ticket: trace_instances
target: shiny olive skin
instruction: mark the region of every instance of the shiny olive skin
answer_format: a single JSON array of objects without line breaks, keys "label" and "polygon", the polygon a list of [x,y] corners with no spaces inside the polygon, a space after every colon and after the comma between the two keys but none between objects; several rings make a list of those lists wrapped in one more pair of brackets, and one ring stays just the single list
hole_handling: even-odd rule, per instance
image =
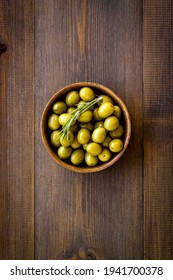
[{"label": "shiny olive skin", "polygon": [[114,107],[112,103],[108,102],[103,103],[101,106],[100,106],[98,110],[98,114],[100,118],[106,118],[111,115],[112,115],[114,111]]},{"label": "shiny olive skin", "polygon": [[[82,100],[78,102],[77,107],[79,108],[86,104],[86,101]],[[93,106],[90,107],[89,110],[93,111],[95,108],[94,104]]]},{"label": "shiny olive skin", "polygon": [[93,131],[93,124],[90,122],[86,123],[80,123],[80,128],[86,128],[90,131]]},{"label": "shiny olive skin", "polygon": [[93,114],[91,110],[88,110],[86,111],[79,116],[77,120],[80,122],[85,123],[90,122],[92,120]]},{"label": "shiny olive skin", "polygon": [[70,147],[68,147],[60,146],[58,149],[57,153],[60,159],[65,159],[69,158],[72,152],[72,148]]},{"label": "shiny olive skin", "polygon": [[77,149],[81,147],[81,144],[78,142],[77,137],[76,135],[74,139],[74,140],[71,145],[71,146],[73,149]]},{"label": "shiny olive skin", "polygon": [[108,148],[109,146],[109,144],[112,139],[108,134],[102,144],[103,147]]},{"label": "shiny olive skin", "polygon": [[[121,124],[120,126],[122,113],[121,109],[111,97],[105,94],[97,95],[95,96],[94,90],[86,86],[82,88],[79,92],[75,90],[70,91],[62,101],[58,101],[53,104],[52,109],[53,114],[48,118],[48,126],[52,131],[50,135],[49,135],[52,145],[58,149],[57,151],[58,157],[64,160],[70,157],[71,164],[75,166],[79,165],[83,162],[82,166],[93,166],[110,161],[113,153],[117,153],[122,150],[124,144],[121,137],[124,135],[124,128]],[[63,125],[69,120],[72,115],[70,114],[76,109],[87,105],[85,103],[92,100],[98,96],[103,98],[101,100],[79,116],[76,122],[71,125],[69,129],[69,138],[66,136],[63,138],[59,136]]]},{"label": "shiny olive skin", "polygon": [[57,114],[54,113],[49,117],[48,122],[48,127],[52,130],[56,130],[60,127],[59,118]]},{"label": "shiny olive skin", "polygon": [[73,106],[79,102],[80,98],[79,93],[76,91],[70,91],[67,95],[65,99],[65,101],[68,107],[69,105],[69,107]]},{"label": "shiny olive skin", "polygon": [[115,153],[120,152],[123,148],[123,143],[121,139],[113,139],[109,144],[109,148],[111,152]]},{"label": "shiny olive skin", "polygon": [[97,165],[98,161],[98,157],[94,156],[93,156],[87,152],[85,154],[85,161],[88,166],[93,166]]},{"label": "shiny olive skin", "polygon": [[87,145],[89,144],[87,143],[82,145],[84,150],[86,150]]},{"label": "shiny olive skin", "polygon": [[94,92],[91,88],[87,87],[84,87],[80,89],[79,94],[81,99],[85,101],[89,101],[93,100],[95,96]]},{"label": "shiny olive skin", "polygon": [[105,148],[104,148],[98,157],[100,161],[105,162],[109,161],[111,158],[111,153],[109,149]]},{"label": "shiny olive skin", "polygon": [[73,107],[68,107],[67,112],[69,114],[70,114],[77,108]]},{"label": "shiny olive skin", "polygon": [[66,113],[64,113],[59,116],[59,121],[60,125],[64,125],[70,118],[70,114]]},{"label": "shiny olive skin", "polygon": [[59,115],[66,112],[67,111],[67,107],[65,102],[61,101],[59,101],[55,103],[54,104],[52,108],[53,112]]},{"label": "shiny olive skin", "polygon": [[93,156],[98,156],[102,151],[102,146],[100,144],[93,142],[89,143],[88,143],[86,147],[86,151]]},{"label": "shiny olive skin", "polygon": [[80,100],[77,105],[78,108],[84,107],[82,106],[86,103],[85,102],[84,100]]},{"label": "shiny olive skin", "polygon": [[111,131],[115,130],[119,125],[119,121],[117,117],[113,116],[109,116],[111,117],[107,117],[104,122],[104,126],[106,130]]},{"label": "shiny olive skin", "polygon": [[93,131],[92,136],[92,140],[97,143],[101,143],[105,140],[106,136],[106,130],[104,128],[100,127],[98,128],[97,128]]},{"label": "shiny olive skin", "polygon": [[113,138],[117,138],[121,137],[124,133],[124,129],[122,125],[120,125],[116,128],[117,129],[110,132],[110,136]]},{"label": "shiny olive skin", "polygon": [[95,129],[99,127],[104,127],[104,122],[102,121],[97,121],[94,126],[94,130]]},{"label": "shiny olive skin", "polygon": [[66,134],[63,138],[63,136],[60,137],[60,142],[62,146],[67,147],[68,147],[73,143],[74,139],[74,135],[70,130],[68,133],[68,137]]},{"label": "shiny olive skin", "polygon": [[100,108],[96,107],[94,110],[93,114],[94,118],[96,121],[100,121],[104,119],[100,117],[98,113],[98,109]]},{"label": "shiny olive skin", "polygon": [[72,164],[77,165],[81,164],[83,161],[85,157],[84,151],[81,149],[76,149],[76,150],[72,152],[70,159],[72,163]]},{"label": "shiny olive skin", "polygon": [[90,134],[89,130],[85,128],[81,128],[78,132],[77,137],[78,142],[83,145],[84,144],[88,143],[90,140],[91,135]]},{"label": "shiny olive skin", "polygon": [[115,105],[114,106],[114,111],[113,113],[119,120],[121,117],[122,112],[121,114],[121,108],[119,106]]},{"label": "shiny olive skin", "polygon": [[59,136],[61,131],[59,130],[54,130],[51,134],[51,143],[56,147],[60,147],[60,145],[61,145]]},{"label": "shiny olive skin", "polygon": [[98,96],[102,98],[101,99],[98,103],[98,106],[100,106],[104,103],[109,102],[113,104],[113,102],[112,98],[106,95],[100,95]]}]

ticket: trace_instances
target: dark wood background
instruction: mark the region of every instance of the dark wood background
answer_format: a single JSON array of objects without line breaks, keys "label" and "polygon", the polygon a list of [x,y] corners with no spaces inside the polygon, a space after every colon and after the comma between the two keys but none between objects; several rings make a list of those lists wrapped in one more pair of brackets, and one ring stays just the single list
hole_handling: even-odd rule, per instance
[{"label": "dark wood background", "polygon": [[[7,51],[0,54],[0,131],[1,163],[0,188],[0,259],[173,259],[173,100],[172,89],[173,43],[173,2],[169,0],[87,0],[15,0],[0,0],[0,42],[7,45]],[[42,112],[49,98],[57,91],[66,85],[77,81],[94,81],[105,85],[116,91],[128,106],[132,121],[132,135],[129,147],[124,156],[111,168],[94,174],[77,174],[57,166],[44,149],[40,134],[40,123]]]}]

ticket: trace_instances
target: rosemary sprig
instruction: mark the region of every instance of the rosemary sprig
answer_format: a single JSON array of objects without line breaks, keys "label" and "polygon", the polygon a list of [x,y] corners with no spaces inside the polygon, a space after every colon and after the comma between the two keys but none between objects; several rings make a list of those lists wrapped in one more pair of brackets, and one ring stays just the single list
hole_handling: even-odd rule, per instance
[{"label": "rosemary sprig", "polygon": [[60,133],[58,138],[60,138],[62,136],[63,139],[66,135],[67,137],[67,141],[68,139],[69,141],[68,136],[70,129],[70,127],[73,125],[80,115],[86,111],[91,107],[97,103],[103,98],[101,97],[97,97],[91,101],[82,103],[83,104],[78,104],[76,109],[70,113],[71,117],[69,119],[62,127],[62,129]]}]

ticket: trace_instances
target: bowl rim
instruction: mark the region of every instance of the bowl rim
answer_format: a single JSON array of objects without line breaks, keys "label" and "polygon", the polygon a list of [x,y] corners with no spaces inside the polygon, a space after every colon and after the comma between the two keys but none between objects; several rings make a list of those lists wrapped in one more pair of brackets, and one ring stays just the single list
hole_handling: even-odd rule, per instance
[{"label": "bowl rim", "polygon": [[[77,82],[68,85],[62,88],[58,91],[50,98],[45,107],[42,114],[41,119],[41,123],[40,127],[42,140],[45,147],[50,156],[54,159],[54,161],[65,168],[73,171],[79,173],[89,173],[98,172],[103,170],[111,166],[121,158],[128,146],[130,140],[131,134],[131,120],[127,107],[124,102],[115,91],[114,91],[106,86],[99,83],[93,82]],[[125,123],[125,139],[124,143],[123,148],[119,153],[115,154],[110,161],[101,164],[97,166],[90,167],[90,166],[83,167],[79,166],[75,166],[64,161],[59,158],[52,150],[50,146],[50,144],[46,136],[45,130],[45,126],[48,115],[51,107],[57,98],[59,98],[65,94],[72,90],[78,89],[82,87],[86,87],[86,86],[97,89],[99,92],[99,90],[105,94],[113,98],[113,99],[120,107],[123,112]]]}]

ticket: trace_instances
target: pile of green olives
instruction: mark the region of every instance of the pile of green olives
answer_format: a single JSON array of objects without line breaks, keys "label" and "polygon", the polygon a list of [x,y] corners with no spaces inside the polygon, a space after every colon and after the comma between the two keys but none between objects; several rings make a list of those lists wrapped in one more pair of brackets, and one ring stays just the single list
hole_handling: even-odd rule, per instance
[{"label": "pile of green olives", "polygon": [[[124,130],[122,113],[121,109],[113,100],[110,96],[102,94],[95,93],[93,89],[89,87],[82,87],[79,91],[75,90],[70,91],[63,99],[59,100],[53,104],[51,113],[48,118],[48,126],[50,134],[50,141],[53,146],[55,151],[60,159],[67,161],[76,166],[78,165],[87,166],[95,166],[109,161],[115,153],[120,152],[123,148],[123,140]],[[99,95],[99,101],[84,112],[80,114],[76,120],[71,125],[68,132],[68,135],[62,135],[62,128],[70,119],[73,113],[76,108],[84,105],[98,97]]]}]

